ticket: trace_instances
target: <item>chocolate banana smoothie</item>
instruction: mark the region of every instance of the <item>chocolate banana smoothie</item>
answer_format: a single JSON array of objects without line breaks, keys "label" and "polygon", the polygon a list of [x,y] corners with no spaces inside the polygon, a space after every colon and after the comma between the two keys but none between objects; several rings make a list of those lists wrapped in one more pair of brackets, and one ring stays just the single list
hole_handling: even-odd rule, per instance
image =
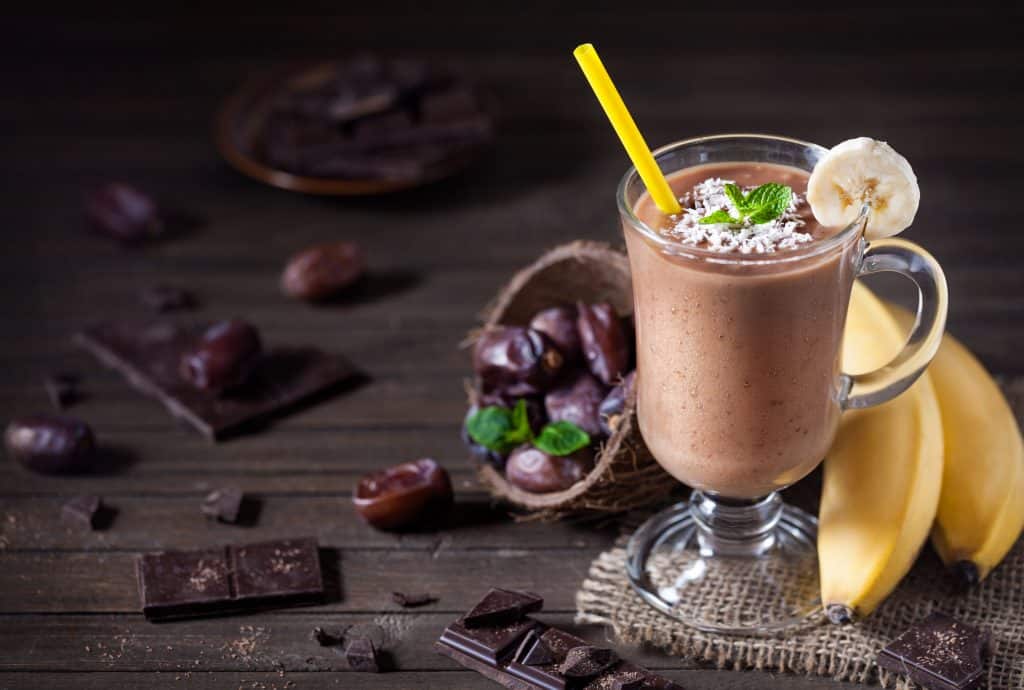
[{"label": "chocolate banana smoothie", "polygon": [[733,498],[757,498],[801,479],[822,460],[834,436],[840,415],[840,346],[850,292],[859,254],[859,234],[818,225],[804,199],[809,174],[800,169],[767,163],[716,163],[687,168],[669,176],[669,183],[684,207],[682,214],[663,215],[645,192],[634,205],[634,215],[657,237],[657,241],[626,222],[625,235],[633,272],[637,345],[639,425],[647,445],[663,467],[688,486]]}]

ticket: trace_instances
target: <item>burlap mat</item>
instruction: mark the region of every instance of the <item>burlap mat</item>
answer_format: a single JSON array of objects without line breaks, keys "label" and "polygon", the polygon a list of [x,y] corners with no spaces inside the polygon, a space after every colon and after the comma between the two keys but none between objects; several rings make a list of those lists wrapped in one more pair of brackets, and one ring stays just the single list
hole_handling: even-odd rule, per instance
[{"label": "burlap mat", "polygon": [[[713,635],[691,629],[651,608],[630,587],[625,572],[624,537],[615,548],[602,554],[593,562],[576,598],[578,622],[607,624],[626,645],[650,645],[674,655],[691,658],[720,669],[753,670],[813,675],[862,684],[879,684],[887,688],[911,688],[915,685],[878,668],[874,660],[881,649],[904,630],[933,611],[940,611],[991,632],[991,652],[986,662],[987,682],[982,686],[994,690],[1024,688],[1024,539],[1019,540],[1009,555],[981,585],[966,593],[958,593],[931,547],[926,546],[913,569],[896,590],[866,621],[839,627],[822,621],[777,637],[734,637]],[[814,511],[819,485],[813,476],[796,487],[786,500]],[[1024,378],[1003,384],[1019,419],[1024,411]],[[718,596],[741,591],[749,602],[749,584],[739,572],[734,578],[722,578]],[[627,522],[634,526],[639,515]],[[768,609],[774,602],[764,601]]]}]

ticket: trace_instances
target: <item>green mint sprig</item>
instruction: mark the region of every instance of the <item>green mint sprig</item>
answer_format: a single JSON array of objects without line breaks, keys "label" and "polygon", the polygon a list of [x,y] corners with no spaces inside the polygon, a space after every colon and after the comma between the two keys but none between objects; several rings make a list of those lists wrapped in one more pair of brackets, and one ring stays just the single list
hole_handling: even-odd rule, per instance
[{"label": "green mint sprig", "polygon": [[792,191],[790,187],[777,183],[771,182],[759,186],[745,195],[737,185],[732,183],[725,185],[724,192],[735,208],[740,217],[734,217],[724,209],[717,210],[700,220],[700,224],[724,224],[741,225],[748,221],[753,224],[759,224],[769,222],[778,218],[785,212],[791,203]]},{"label": "green mint sprig", "polygon": [[549,455],[562,456],[568,455],[590,444],[590,438],[588,434],[573,423],[566,421],[553,422],[544,426],[536,437],[530,428],[525,400],[519,400],[513,409],[497,406],[490,406],[477,411],[467,420],[466,429],[473,441],[495,452],[506,453],[524,443],[531,443],[536,447]]}]

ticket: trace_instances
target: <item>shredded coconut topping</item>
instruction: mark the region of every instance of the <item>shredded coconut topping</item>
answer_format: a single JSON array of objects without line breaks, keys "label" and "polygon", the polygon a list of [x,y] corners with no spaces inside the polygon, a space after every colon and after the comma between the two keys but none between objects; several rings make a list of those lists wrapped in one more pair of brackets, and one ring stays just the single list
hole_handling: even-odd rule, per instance
[{"label": "shredded coconut topping", "polygon": [[[726,185],[735,181],[715,177],[707,179],[694,187],[693,191],[683,198],[684,206],[682,213],[670,217],[672,225],[663,231],[685,244],[697,246],[722,253],[760,254],[795,248],[800,245],[813,241],[812,235],[798,231],[806,224],[797,211],[805,202],[804,198],[794,192],[788,208],[778,219],[756,225],[747,221],[741,226],[726,223],[700,224],[701,219],[718,210],[724,210],[736,218],[740,215],[724,191]],[[753,187],[746,187],[741,189],[746,195]]]}]

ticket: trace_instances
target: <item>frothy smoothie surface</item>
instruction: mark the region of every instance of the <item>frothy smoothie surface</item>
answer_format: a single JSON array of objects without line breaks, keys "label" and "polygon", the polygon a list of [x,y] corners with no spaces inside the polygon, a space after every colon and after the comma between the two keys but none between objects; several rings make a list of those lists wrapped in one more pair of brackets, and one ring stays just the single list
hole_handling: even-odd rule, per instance
[{"label": "frothy smoothie surface", "polygon": [[[763,254],[792,250],[834,235],[839,228],[827,228],[817,222],[805,197],[809,174],[796,168],[774,164],[745,162],[741,163],[718,163],[696,166],[669,175],[668,180],[683,209],[679,214],[666,215],[659,210],[646,193],[637,203],[634,213],[648,226],[667,238],[698,248],[722,253]],[[757,218],[744,218],[726,191],[728,184],[737,185],[745,195],[767,182],[788,186],[792,191],[789,203],[781,215],[766,222],[756,222]],[[730,216],[743,222],[710,223],[705,220],[717,213],[721,216]]]}]

